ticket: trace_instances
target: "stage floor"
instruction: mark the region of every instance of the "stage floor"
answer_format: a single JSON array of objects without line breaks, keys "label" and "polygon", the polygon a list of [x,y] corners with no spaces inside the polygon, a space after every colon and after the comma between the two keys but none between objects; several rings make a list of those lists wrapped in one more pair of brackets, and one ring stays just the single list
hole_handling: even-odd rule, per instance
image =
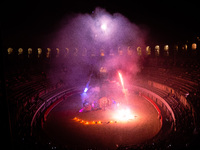
[{"label": "stage floor", "polygon": [[[156,135],[159,131],[161,127],[157,112],[150,102],[149,102],[142,97],[134,94],[129,95],[129,107],[133,113],[134,119],[127,121],[121,121],[110,123],[106,123],[111,120],[115,121],[113,117],[113,111],[108,109],[89,112],[81,113],[79,111],[82,107],[81,96],[77,94],[70,97],[58,104],[49,114],[43,128],[46,134],[57,144],[62,145],[66,145],[66,147],[74,149],[86,148],[111,149],[115,149],[121,145],[131,145],[138,144],[150,139]],[[93,121],[102,121],[102,123],[89,124],[81,123],[78,121],[72,119],[76,117],[87,121],[91,123]]]}]

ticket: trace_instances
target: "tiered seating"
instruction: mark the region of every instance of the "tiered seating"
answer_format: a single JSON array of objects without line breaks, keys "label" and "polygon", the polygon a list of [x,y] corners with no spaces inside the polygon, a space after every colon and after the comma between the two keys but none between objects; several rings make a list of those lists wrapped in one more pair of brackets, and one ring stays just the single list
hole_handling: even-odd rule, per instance
[{"label": "tiered seating", "polygon": [[44,73],[37,72],[32,74],[35,74],[33,75],[28,77],[23,75],[24,74],[16,74],[8,75],[6,79],[7,88],[8,100],[10,104],[11,125],[12,125],[13,135],[13,136],[18,140],[13,142],[19,143],[23,143],[26,138],[24,137],[29,137],[26,139],[30,140],[30,130],[31,120],[34,114],[34,113],[44,100],[40,97],[42,97],[46,94],[47,95],[52,92],[61,88],[62,83],[57,83],[57,82],[53,84],[49,82],[49,78],[44,76]]},{"label": "tiered seating", "polygon": [[[157,142],[150,146],[144,145],[140,147],[146,149],[148,148],[153,149],[165,148],[163,149],[171,148],[172,146],[177,144],[178,146],[184,143],[187,144],[193,140],[193,133],[198,133],[199,129],[200,121],[200,100],[199,88],[200,80],[200,64],[197,62],[186,62],[180,61],[174,62],[170,60],[162,60],[162,59],[157,62],[153,59],[149,64],[149,65],[144,67],[141,72],[138,76],[141,80],[145,80],[147,82],[138,82],[138,86],[139,85],[155,93],[164,99],[170,106],[173,110],[175,114],[176,121],[175,132],[168,138],[167,142],[161,141]],[[43,102],[60,91],[63,88],[55,85],[58,83],[50,83],[47,76],[39,72],[34,72],[21,74],[14,71],[14,73],[6,75],[7,79],[6,80],[8,94],[8,98],[10,103],[11,109],[11,120],[14,122],[11,124],[15,126],[16,134],[20,135],[22,141],[30,132],[30,125],[31,119],[34,113]],[[176,94],[148,85],[148,81],[153,81],[165,85],[172,88],[179,94],[185,96],[192,105],[195,111],[195,116],[193,116],[193,112],[186,107],[181,103],[179,98]],[[60,69],[58,72],[52,71],[55,75],[62,79],[66,78],[66,71],[71,72],[65,68],[64,72],[60,73]],[[52,68],[57,68],[57,63],[56,65]]]},{"label": "tiered seating", "polygon": [[[170,91],[164,91],[150,85],[144,85],[142,86],[161,96],[170,105],[174,112],[176,119],[176,123],[175,130],[171,138],[175,141],[169,141],[175,145],[176,147],[183,148],[187,147],[189,143],[192,143],[195,139],[194,133],[197,134],[199,130],[199,126],[200,122],[199,117],[200,111],[200,103],[198,100],[200,97],[198,94],[199,88],[200,65],[196,63],[197,64],[192,64],[192,63],[188,65],[184,63],[181,63],[180,66],[172,65],[163,65],[163,66],[159,64],[159,68],[155,63],[152,67],[151,65],[144,67],[140,74],[139,73],[139,78],[143,80],[150,81],[162,84],[174,89],[175,93],[171,93]],[[183,95],[191,105],[192,110],[187,108],[179,99],[178,95]],[[186,143],[185,145],[182,143]]]}]

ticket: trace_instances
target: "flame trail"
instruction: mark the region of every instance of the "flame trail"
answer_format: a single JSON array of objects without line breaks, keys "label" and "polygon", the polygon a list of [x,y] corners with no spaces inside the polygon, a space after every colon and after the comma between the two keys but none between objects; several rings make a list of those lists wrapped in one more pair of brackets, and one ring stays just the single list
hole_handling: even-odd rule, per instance
[{"label": "flame trail", "polygon": [[88,81],[84,90],[84,94],[85,93],[88,91],[90,82],[91,81],[92,73],[91,73]]},{"label": "flame trail", "polygon": [[124,85],[123,79],[121,74],[122,73],[118,72],[121,83],[123,90],[125,90]]},{"label": "flame trail", "polygon": [[125,103],[128,104],[127,93],[127,89],[125,89],[124,84],[123,78],[121,73],[118,71],[119,77],[121,82],[122,88],[122,92],[124,93],[125,97]]}]

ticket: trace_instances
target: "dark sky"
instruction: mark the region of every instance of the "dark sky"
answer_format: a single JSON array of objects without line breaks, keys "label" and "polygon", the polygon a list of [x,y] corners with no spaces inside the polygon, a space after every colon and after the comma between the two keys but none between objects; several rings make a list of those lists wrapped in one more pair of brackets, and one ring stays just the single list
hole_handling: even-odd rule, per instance
[{"label": "dark sky", "polygon": [[132,22],[140,26],[149,32],[149,38],[148,36],[149,43],[152,39],[159,42],[176,42],[181,40],[186,41],[186,40],[194,37],[199,36],[200,30],[200,25],[198,17],[199,13],[198,1],[195,2],[191,1],[187,2],[183,1],[171,2],[167,1],[163,2],[143,1],[130,1],[122,0],[118,1],[106,0],[74,0],[70,1],[68,0],[40,1],[37,0],[33,1],[27,1],[23,2],[19,1],[5,1],[2,11],[2,16],[3,16],[1,28],[2,32],[3,46],[30,46],[42,46],[42,45],[46,39],[53,39],[52,33],[58,30],[58,23],[68,15],[75,13],[91,13],[96,7],[100,7],[105,8],[108,12],[113,13],[119,12],[126,17]]}]

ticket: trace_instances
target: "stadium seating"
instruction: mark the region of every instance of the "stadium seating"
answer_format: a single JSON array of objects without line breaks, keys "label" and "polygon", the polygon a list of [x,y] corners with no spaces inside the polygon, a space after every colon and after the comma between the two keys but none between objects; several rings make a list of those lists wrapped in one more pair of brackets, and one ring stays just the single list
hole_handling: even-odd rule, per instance
[{"label": "stadium seating", "polygon": [[[173,110],[175,114],[176,120],[176,124],[175,131],[170,135],[173,141],[169,141],[161,144],[170,146],[170,148],[185,148],[192,143],[195,145],[193,141],[196,137],[195,135],[199,130],[199,110],[200,110],[198,98],[199,98],[198,92],[199,86],[199,76],[200,72],[198,68],[199,68],[199,64],[191,64],[189,65],[182,63],[181,66],[174,66],[165,65],[157,67],[155,64],[152,66],[147,66],[143,68],[139,75],[142,78],[143,82],[139,84],[164,98],[166,102],[170,105]],[[186,98],[188,105],[184,105],[183,101],[181,101],[181,96]],[[174,90],[169,91],[161,85],[172,88]],[[145,143],[144,147],[148,145]],[[153,148],[156,148],[154,146],[150,146]],[[164,150],[167,147],[163,147]],[[144,81],[146,79],[146,84]],[[195,65],[195,70],[194,68]]]},{"label": "stadium seating", "polygon": [[[163,130],[171,127],[167,116],[163,109],[164,121],[167,126],[164,126],[159,135],[152,140],[141,144],[128,147],[128,148],[139,149],[177,149],[192,148],[198,146],[198,142],[200,125],[200,93],[199,95],[200,89],[200,65],[198,61],[189,59],[185,60],[170,58],[157,58],[153,57],[148,59],[147,63],[142,65],[142,68],[133,82],[133,84],[137,85],[155,93],[164,99],[172,109],[175,115],[176,120],[174,129],[170,134],[166,134]],[[48,63],[50,61],[42,60],[34,60],[32,64],[24,65],[26,69],[20,66],[21,62],[10,67],[6,73],[6,87],[11,114],[12,128],[17,145],[22,149],[36,149],[42,146],[43,149],[53,148],[52,144],[42,143],[40,138],[39,140],[30,135],[31,129],[31,121],[35,113],[41,105],[49,99],[49,98],[63,90],[64,86],[70,89],[71,85],[63,80],[65,78],[66,74],[70,72],[74,66],[70,62],[68,67],[63,68],[63,63]],[[45,72],[47,67],[55,73],[50,76]],[[26,145],[31,142],[30,146],[34,144],[34,148]],[[37,67],[41,65],[41,69]],[[49,138],[44,141],[47,142]],[[15,59],[14,62],[18,62]],[[87,71],[87,73],[92,70]]]}]

